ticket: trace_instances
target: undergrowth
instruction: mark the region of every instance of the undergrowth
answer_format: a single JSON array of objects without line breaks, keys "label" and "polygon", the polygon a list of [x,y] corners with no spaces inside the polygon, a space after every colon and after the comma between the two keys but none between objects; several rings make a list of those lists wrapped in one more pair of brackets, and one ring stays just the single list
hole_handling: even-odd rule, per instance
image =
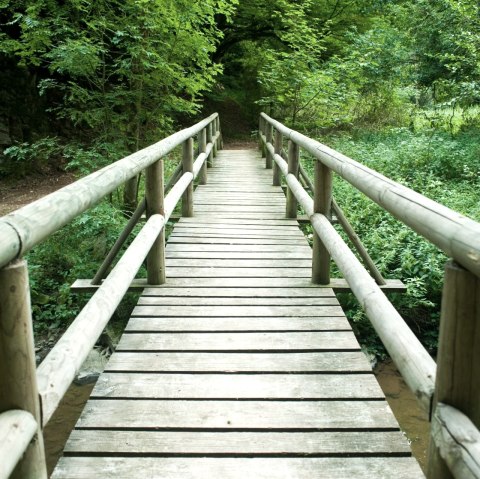
[{"label": "undergrowth", "polygon": [[[476,220],[480,220],[479,181],[480,173],[480,147],[478,143],[478,131],[472,130],[454,135],[436,131],[413,132],[404,127],[382,131],[362,131],[329,135],[318,140],[359,162],[412,189],[454,210],[462,213]],[[408,289],[404,294],[389,294],[390,300],[430,352],[435,353],[437,345],[439,316],[444,265],[447,258],[438,249],[388,213],[341,178],[334,176],[334,196],[364,244],[382,274],[387,278],[400,278]],[[385,355],[385,351],[371,325],[352,294],[341,294],[340,300],[362,344],[370,353],[381,357]],[[302,160],[312,177],[313,173],[313,160],[307,156]],[[332,275],[341,275],[337,270]]]}]

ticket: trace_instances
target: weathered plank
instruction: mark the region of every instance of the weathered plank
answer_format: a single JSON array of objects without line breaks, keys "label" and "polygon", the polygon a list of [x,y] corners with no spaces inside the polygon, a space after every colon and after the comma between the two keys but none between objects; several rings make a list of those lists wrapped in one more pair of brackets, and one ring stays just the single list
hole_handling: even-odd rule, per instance
[{"label": "weathered plank", "polygon": [[[301,278],[284,278],[276,279],[274,283],[268,278],[195,278],[195,284],[192,284],[192,280],[187,278],[170,278],[167,284],[171,289],[179,289],[184,287],[191,291],[194,289],[201,291],[211,290],[225,286],[228,289],[235,289],[239,292],[237,296],[245,296],[246,289],[260,289],[259,296],[277,296],[276,290],[282,290],[286,288],[297,289],[299,288],[312,290],[312,295],[320,295],[319,291],[349,292],[350,288],[347,282],[342,279],[332,279],[330,285],[321,286],[310,283]],[[99,286],[91,284],[91,280],[87,279],[79,279],[74,282],[71,287],[71,292],[95,292]],[[149,285],[145,279],[135,279],[131,283],[128,291],[143,291],[145,287],[149,291],[154,291],[163,286],[155,285]],[[387,292],[405,292],[406,286],[399,280],[387,280],[387,284],[380,288]],[[270,285],[272,293],[268,294],[262,291]],[[187,292],[186,296],[192,295]]]},{"label": "weathered plank", "polygon": [[108,363],[105,370],[110,372],[133,371],[158,372],[219,372],[273,372],[334,373],[341,372],[345,373],[352,372],[358,373],[371,372],[371,368],[363,352],[359,351],[335,352],[288,352],[284,353],[260,352],[249,352],[239,353],[231,352],[227,354],[215,352],[183,352],[179,353],[163,352],[152,353],[139,351],[131,353],[118,351],[113,354]]},{"label": "weathered plank", "polygon": [[98,380],[92,393],[92,398],[151,399],[252,399],[303,399],[383,399],[384,395],[373,374],[309,375],[299,374],[242,374],[196,374],[104,373]]},{"label": "weathered plank", "polygon": [[168,251],[190,251],[239,252],[271,252],[304,253],[311,256],[311,249],[307,244],[293,245],[281,243],[279,244],[254,244],[254,247],[250,244],[235,244],[231,243],[219,244],[217,241],[215,244],[211,243],[209,244],[179,243],[175,244],[171,243],[167,244],[166,250],[168,255]]},{"label": "weathered plank", "polygon": [[245,317],[240,319],[236,317],[218,317],[198,318],[188,317],[184,318],[178,317],[167,318],[149,317],[141,317],[137,318],[131,318],[126,327],[126,331],[131,332],[184,332],[189,331],[194,332],[209,331],[213,332],[240,331],[317,331],[350,330],[350,325],[345,317],[299,318],[284,317],[254,318]]},{"label": "weathered plank", "polygon": [[209,278],[219,277],[240,278],[244,277],[249,278],[259,277],[268,278],[276,278],[281,274],[287,278],[310,278],[311,274],[310,268],[272,268],[242,267],[238,268],[220,267],[210,267],[207,264],[203,267],[168,267],[167,273],[170,278],[194,278],[198,277]]},{"label": "weathered plank", "polygon": [[105,454],[154,454],[160,452],[164,454],[213,455],[300,455],[304,456],[333,454],[338,455],[369,454],[383,455],[396,454],[410,455],[410,450],[402,433],[397,431],[373,432],[368,431],[354,432],[265,432],[260,433],[231,431],[218,433],[212,432],[166,431],[122,431],[100,430],[74,430],[65,448],[66,453],[81,454],[101,452]]},{"label": "weathered plank", "polygon": [[236,230],[230,229],[226,230],[218,229],[209,229],[209,230],[197,228],[187,229],[176,229],[171,233],[170,237],[190,236],[201,237],[241,237],[264,238],[279,238],[304,240],[304,235],[299,231],[295,232],[283,231],[279,228],[276,230]]},{"label": "weathered plank", "polygon": [[175,226],[175,231],[183,231],[188,230],[190,231],[200,229],[207,231],[214,230],[230,231],[235,230],[247,232],[252,231],[279,231],[298,232],[298,225],[275,225],[253,224],[242,224],[222,223],[220,219],[215,222],[203,222],[197,221],[199,222],[191,223],[178,222]]},{"label": "weathered plank", "polygon": [[294,268],[308,268],[311,264],[311,260],[307,259],[302,260],[297,258],[267,259],[250,259],[246,258],[238,259],[230,259],[224,258],[220,259],[211,257],[207,263],[204,258],[167,258],[166,265],[171,268],[178,267],[183,267],[196,268],[205,267],[216,268],[281,268],[284,270]]},{"label": "weathered plank", "polygon": [[255,401],[215,400],[202,401],[182,400],[175,401],[163,400],[106,400],[92,399],[87,404],[77,424],[76,429],[89,428],[111,429],[116,428],[168,429],[173,428],[226,429],[242,430],[261,429],[269,430],[300,429],[316,430],[321,429],[389,429],[398,430],[398,425],[386,401],[271,401],[267,403]]},{"label": "weathered plank", "polygon": [[298,227],[298,223],[295,219],[279,218],[264,220],[254,218],[250,219],[220,219],[213,216],[208,217],[202,216],[204,217],[198,217],[190,218],[182,217],[178,223],[179,225],[202,224],[219,224],[246,225],[271,226],[294,226]]},{"label": "weathered plank", "polygon": [[140,470],[142,477],[153,479],[211,479],[215,478],[230,479],[243,479],[247,478],[264,479],[324,479],[328,478],[343,479],[392,479],[410,479],[425,478],[415,460],[405,457],[370,457],[354,458],[350,457],[328,458],[151,458],[86,457],[62,458],[51,479],[90,479],[98,475],[98,471],[102,471],[102,477],[106,479],[130,479],[138,476]]},{"label": "weathered plank", "polygon": [[320,297],[300,298],[296,297],[270,298],[263,298],[258,295],[256,297],[242,298],[226,298],[208,297],[204,298],[200,297],[193,298],[175,297],[142,296],[137,303],[139,306],[148,305],[168,306],[173,305],[187,306],[192,305],[200,307],[207,306],[285,306],[289,307],[294,306],[316,306],[339,305],[338,300],[334,297],[329,296],[325,297]]},{"label": "weathered plank", "polygon": [[336,305],[329,305],[320,307],[312,306],[234,306],[236,307],[224,306],[206,305],[201,308],[193,306],[140,306],[135,307],[132,313],[133,317],[139,316],[174,317],[228,317],[310,317],[333,316],[345,316],[340,306]]},{"label": "weathered plank", "polygon": [[198,236],[181,237],[175,236],[170,236],[168,242],[170,244],[174,243],[193,244],[197,245],[204,244],[225,244],[232,245],[236,244],[241,245],[284,245],[286,246],[299,244],[299,240],[294,238],[293,239],[285,238],[276,239],[274,238],[253,238],[233,236],[226,238],[214,237],[216,238],[206,238]]},{"label": "weathered plank", "polygon": [[177,297],[178,296],[186,298],[191,296],[198,297],[215,297],[219,298],[224,297],[231,297],[235,298],[244,297],[259,297],[263,298],[272,297],[280,298],[287,297],[299,298],[320,297],[334,297],[333,289],[327,288],[255,288],[237,288],[219,287],[213,288],[193,287],[175,288],[167,286],[156,288],[146,288],[143,292],[142,298],[146,296],[170,297]]},{"label": "weathered plank", "polygon": [[221,332],[197,333],[140,333],[124,334],[117,347],[117,351],[257,351],[304,351],[313,350],[317,351],[348,350],[359,350],[359,345],[351,331],[328,332],[291,332],[287,333],[277,332],[219,333]]},{"label": "weathered plank", "polygon": [[272,252],[266,251],[261,253],[259,252],[230,252],[226,251],[220,252],[196,251],[183,251],[183,252],[167,250],[166,259],[215,259],[234,260],[238,259],[247,260],[266,260],[270,259],[280,261],[286,261],[288,266],[290,260],[304,260],[299,264],[304,265],[310,261],[308,252],[301,253],[277,252]]}]

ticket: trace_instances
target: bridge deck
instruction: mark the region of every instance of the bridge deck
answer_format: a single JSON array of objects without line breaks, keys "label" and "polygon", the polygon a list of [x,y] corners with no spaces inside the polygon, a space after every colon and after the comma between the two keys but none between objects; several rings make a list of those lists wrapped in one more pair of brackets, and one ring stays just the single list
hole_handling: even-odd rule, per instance
[{"label": "bridge deck", "polygon": [[310,285],[311,251],[295,220],[284,219],[285,199],[281,188],[271,186],[271,171],[266,171],[256,151],[220,151],[214,168],[209,169],[208,185],[199,186],[195,193],[195,217],[180,219],[167,245],[167,285],[145,290],[120,342],[98,382],[54,472],[53,478],[207,478],[211,479],[252,478],[409,478],[423,476],[356,340],[332,290]]}]

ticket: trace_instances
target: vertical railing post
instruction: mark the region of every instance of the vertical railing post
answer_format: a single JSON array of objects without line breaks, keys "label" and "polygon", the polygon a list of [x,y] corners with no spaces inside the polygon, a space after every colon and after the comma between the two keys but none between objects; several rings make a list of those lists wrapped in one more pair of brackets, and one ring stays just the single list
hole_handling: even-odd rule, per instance
[{"label": "vertical railing post", "polygon": [[[275,139],[274,148],[276,154],[281,155],[283,140],[283,135],[279,130],[275,130]],[[273,161],[273,186],[281,186],[281,171],[279,167],[275,161]]]},{"label": "vertical railing post", "polygon": [[[183,143],[182,162],[183,170],[183,174],[189,172],[193,173],[193,140],[194,139],[190,138]],[[188,217],[192,217],[194,213],[193,210],[193,188],[194,186],[192,181],[187,188],[184,193],[182,197],[182,216]]]},{"label": "vertical railing post", "polygon": [[[272,143],[273,137],[273,127],[270,123],[266,122],[266,139],[267,143]],[[267,170],[272,168],[272,161],[273,161],[272,157],[270,153],[267,148],[266,157],[266,166]]]},{"label": "vertical railing post", "polygon": [[[314,212],[322,214],[330,218],[331,213],[332,193],[332,171],[320,161],[316,159],[315,164],[314,199]],[[313,237],[312,266],[312,282],[315,284],[330,284],[330,255],[316,232],[314,230]]]},{"label": "vertical railing post", "polygon": [[17,260],[0,270],[0,413],[13,409],[18,409],[30,412],[36,420],[38,425],[37,435],[30,444],[23,457],[10,477],[15,478],[47,478],[47,474],[43,441],[41,408],[36,378],[35,350],[34,346],[27,264],[25,260]]},{"label": "vertical railing post", "polygon": [[[211,143],[213,142],[212,137],[212,123],[209,123],[207,127],[207,143]],[[207,168],[213,167],[213,148],[212,148],[207,159]]]},{"label": "vertical railing post", "polygon": [[221,130],[220,122],[220,118],[218,115],[215,120],[216,122],[216,129],[219,134],[218,141],[218,148],[219,150],[223,149],[223,138]]},{"label": "vertical railing post", "polygon": [[213,143],[212,154],[213,158],[216,158],[218,149],[218,139],[216,138],[217,130],[217,124],[216,119],[214,119],[211,124],[212,126],[212,133]]},{"label": "vertical railing post", "polygon": [[265,133],[264,129],[265,127],[265,122],[264,118],[260,115],[259,126],[259,147],[263,159],[266,155],[266,149],[262,139],[262,137]]},{"label": "vertical railing post", "polygon": [[[299,149],[298,145],[291,140],[289,140],[288,145],[288,173],[293,175],[298,179],[299,169]],[[286,212],[286,218],[297,218],[297,202],[296,198],[294,194],[288,186],[287,189]]]},{"label": "vertical railing post", "polygon": [[[456,408],[465,414],[480,430],[480,278],[451,260],[446,263],[442,300],[438,351],[437,358],[437,371],[433,407],[433,416],[437,404],[441,402]],[[427,475],[429,479],[447,479],[454,478],[448,467],[441,457],[432,437],[430,441]]]},{"label": "vertical railing post", "polygon": [[[198,136],[199,154],[205,153],[206,149],[206,143],[207,133],[205,128],[199,132]],[[207,162],[206,160],[203,164],[199,173],[199,183],[203,185],[208,183],[207,182]]]},{"label": "vertical railing post", "polygon": [[[164,167],[163,158],[156,162],[146,169],[146,182],[145,186],[146,190],[146,210],[147,218],[155,214],[165,215],[164,206]],[[165,283],[166,278],[165,269],[165,229],[164,227],[152,246],[147,256],[147,282],[151,285],[157,285]]]}]

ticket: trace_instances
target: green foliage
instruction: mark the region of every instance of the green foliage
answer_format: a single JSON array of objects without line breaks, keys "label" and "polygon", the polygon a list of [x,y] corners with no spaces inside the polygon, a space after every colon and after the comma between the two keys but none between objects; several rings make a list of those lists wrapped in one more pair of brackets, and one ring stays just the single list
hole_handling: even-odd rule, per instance
[{"label": "green foliage", "polygon": [[[478,181],[480,170],[480,158],[477,132],[462,133],[453,138],[449,133],[425,131],[414,133],[404,127],[377,132],[359,131],[353,134],[332,134],[321,141],[375,170],[439,202],[476,220],[480,220],[480,203],[478,199]],[[401,223],[343,180],[336,176],[334,186],[334,195],[377,266],[385,277],[401,279],[407,286],[407,293],[392,295],[392,302],[430,351],[436,350],[443,272],[446,256],[435,247]],[[341,302],[365,346],[373,353],[380,356],[385,354],[383,348],[365,315],[352,295],[341,295]],[[306,164],[311,172],[313,162],[306,157]]]},{"label": "green foliage", "polygon": [[31,144],[26,142],[12,146],[4,150],[2,159],[0,159],[0,174],[7,176],[23,177],[30,173],[34,172],[38,173],[48,166],[55,165],[61,150],[57,138],[46,137]]},{"label": "green foliage", "polygon": [[82,295],[71,295],[69,287],[77,278],[91,278],[94,274],[123,228],[125,221],[123,214],[109,203],[105,202],[77,218],[69,225],[63,228],[43,243],[34,248],[27,256],[29,267],[32,302],[35,330],[64,328],[78,313],[83,306],[85,299]]}]

